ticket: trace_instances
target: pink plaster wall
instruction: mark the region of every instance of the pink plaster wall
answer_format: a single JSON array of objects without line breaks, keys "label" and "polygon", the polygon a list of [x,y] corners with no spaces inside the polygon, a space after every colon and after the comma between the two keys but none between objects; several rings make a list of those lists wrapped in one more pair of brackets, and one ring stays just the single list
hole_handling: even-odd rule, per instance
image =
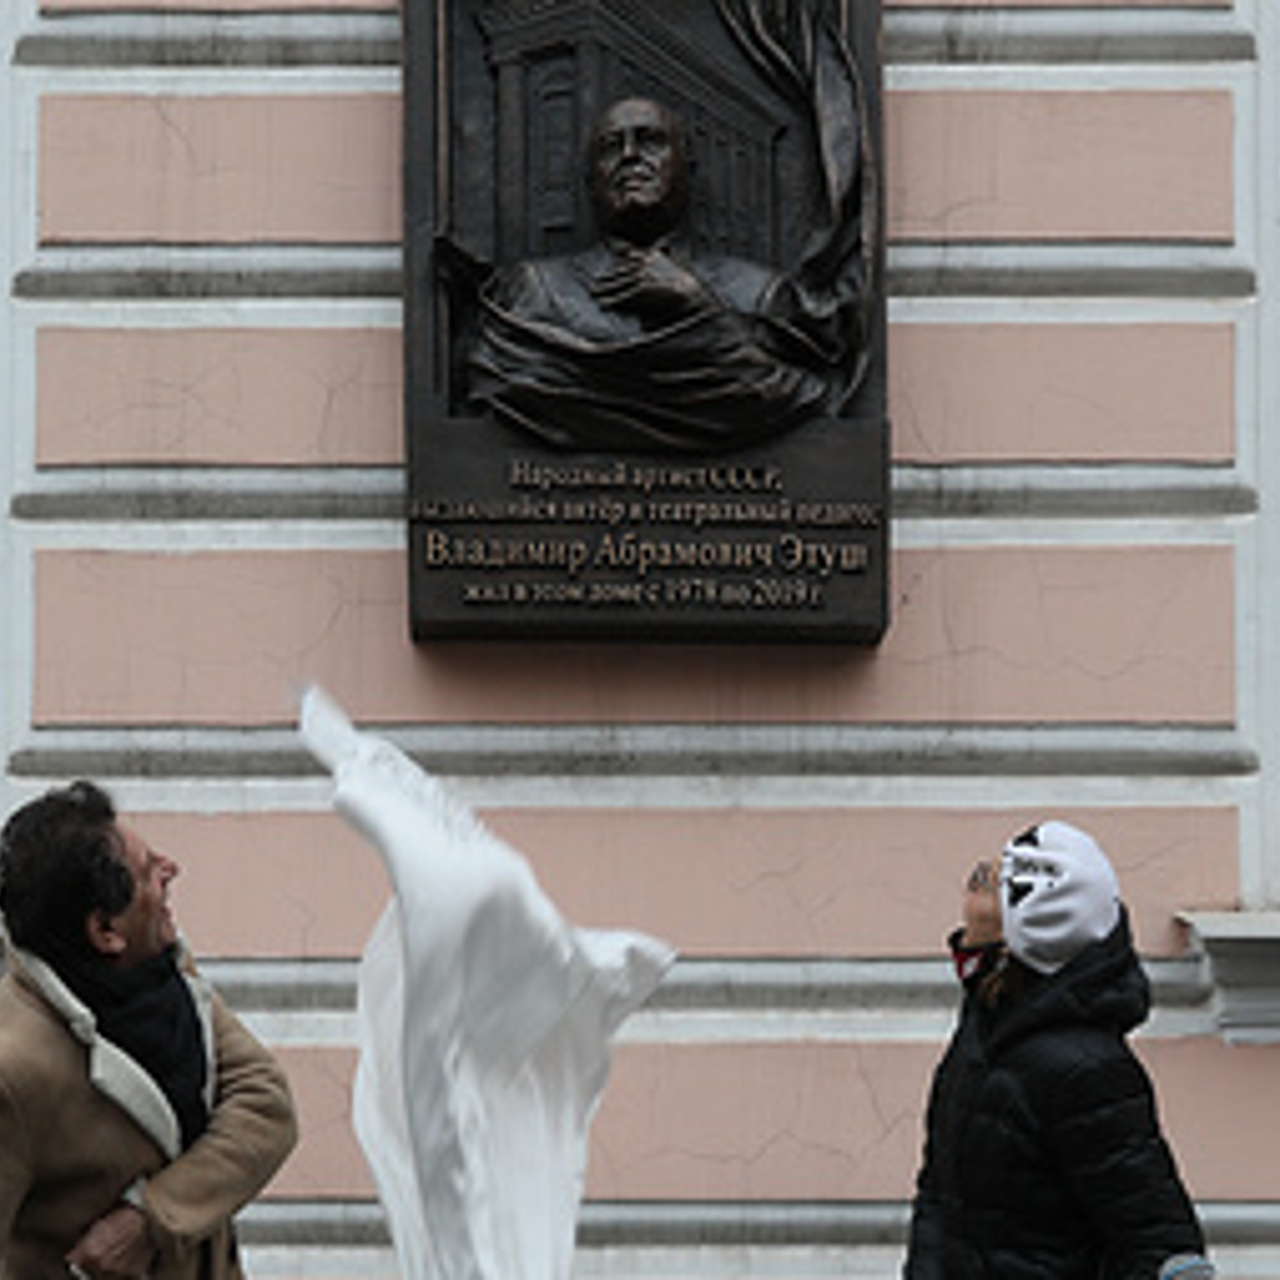
[{"label": "pink plaster wall", "polygon": [[326,685],[359,718],[389,721],[538,722],[1069,722],[1230,723],[1234,717],[1233,554],[1229,547],[1161,545],[1130,547],[973,547],[899,552],[892,567],[893,627],[879,649],[517,644],[413,646],[408,637],[404,557],[398,552],[297,551],[175,554],[67,550],[36,555],[35,724],[292,723],[297,689],[311,681]]},{"label": "pink plaster wall", "polygon": [[[548,894],[568,919],[583,926],[641,928],[664,938],[686,956],[927,956],[939,954],[942,937],[958,917],[958,887],[978,855],[995,853],[1012,834],[1047,816],[1059,816],[1091,830],[1108,850],[1121,878],[1139,944],[1146,955],[1179,954],[1187,941],[1174,915],[1184,909],[1231,909],[1238,902],[1238,817],[1231,807],[1061,810],[848,808],[742,809],[519,809],[488,812],[485,821],[527,857]],[[203,956],[327,958],[359,955],[389,894],[379,856],[335,815],[295,813],[218,814],[146,813],[135,817],[139,829],[183,868],[173,897],[192,948]]]},{"label": "pink plaster wall", "polygon": [[[47,244],[86,242],[272,242],[395,243],[400,239],[399,99],[388,94],[195,96],[197,95],[47,94],[40,107],[40,241]],[[1193,240],[1223,243],[1233,239],[1232,102],[1227,91],[1185,89],[1181,91],[904,91],[886,95],[887,198],[891,236],[903,240]]]},{"label": "pink plaster wall", "polygon": [[[631,1044],[621,1047],[593,1129],[587,1196],[609,1200],[892,1200],[909,1198],[919,1155],[923,1100],[941,1045],[924,1042]],[[1280,1109],[1280,1046],[1226,1046],[1215,1040],[1142,1040],[1137,1044],[1155,1082],[1165,1128],[1193,1196],[1202,1200],[1255,1199],[1259,1189],[1280,1184],[1280,1146],[1260,1119]],[[271,1189],[276,1196],[371,1195],[371,1183],[344,1109],[355,1055],[345,1050],[289,1049],[281,1054],[300,1101],[303,1141]]]},{"label": "pink plaster wall", "polygon": [[157,812],[134,815],[133,820],[152,845],[173,859],[181,870],[171,892],[183,931],[192,949],[201,956],[318,959],[356,956],[361,951],[389,897],[389,884],[380,859],[336,814],[261,812],[210,815]]},{"label": "pink plaster wall", "polygon": [[895,456],[899,461],[921,463],[1028,461],[1069,462],[1177,460],[1209,464],[1231,462],[1235,443],[1235,334],[1232,326],[1219,324],[955,324],[901,323],[892,327],[889,348],[889,400]]},{"label": "pink plaster wall", "polygon": [[[110,465],[399,465],[403,460],[400,332],[388,329],[103,329],[58,326],[37,332],[37,461],[41,466]],[[1175,461],[1225,464],[1234,456],[1234,329],[1226,324],[904,323],[891,326],[889,403],[897,460],[918,463],[970,461]]]},{"label": "pink plaster wall", "polygon": [[48,327],[37,333],[37,461],[39,465],[389,465],[403,460],[401,404],[401,335],[398,329],[113,329]]},{"label": "pink plaster wall", "polygon": [[900,240],[949,242],[998,240],[1180,240],[1230,242],[1233,237],[1232,155],[1233,109],[1227,91],[1182,91],[1031,92],[971,90],[899,92],[886,112],[887,198],[891,233]]},{"label": "pink plaster wall", "polygon": [[347,1197],[375,1198],[377,1192],[362,1155],[351,1121],[352,1083],[358,1056],[353,1048],[272,1047],[289,1078],[298,1115],[299,1141],[294,1151],[267,1189],[267,1196],[302,1198]]},{"label": "pink plaster wall", "polygon": [[46,94],[40,102],[39,229],[41,243],[104,242],[293,242],[398,243],[401,235],[398,98],[386,95],[196,95]]},{"label": "pink plaster wall", "polygon": [[803,1042],[766,1044],[636,1045],[619,1052],[607,1095],[593,1131],[587,1193],[606,1199],[784,1200],[875,1199],[908,1196],[919,1152],[919,1117],[925,1081],[936,1050],[933,1046],[867,1043],[858,1046]]},{"label": "pink plaster wall", "polygon": [[[889,1199],[909,1196],[918,1159],[923,1096],[941,1047],[923,1043],[629,1046],[621,1055],[599,1118],[589,1173],[589,1193],[603,1198],[748,1199]],[[1209,1040],[1142,1041],[1142,1052],[1155,1080],[1168,1134],[1193,1195],[1202,1199],[1250,1198],[1280,1178],[1280,1150],[1261,1133],[1257,1118],[1280,1106],[1280,1046],[1229,1048]]]}]

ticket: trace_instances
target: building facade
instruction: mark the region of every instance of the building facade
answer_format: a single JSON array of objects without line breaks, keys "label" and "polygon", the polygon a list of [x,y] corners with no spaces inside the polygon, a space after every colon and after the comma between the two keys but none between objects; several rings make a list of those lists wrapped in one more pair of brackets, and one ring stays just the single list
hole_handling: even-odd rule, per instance
[{"label": "building facade", "polygon": [[1114,858],[1157,989],[1158,1012],[1138,1042],[1224,1276],[1280,1276],[1280,715],[1280,387],[1280,12],[1270,0],[886,1],[883,32],[894,526],[890,632],[877,648],[467,643],[414,646],[406,630],[400,332],[400,29],[392,0],[6,0],[4,5],[0,353],[2,807],[78,775],[98,778],[184,871],[176,896],[188,938],[227,992],[285,1059],[301,1103],[302,1143],[243,1232],[256,1276],[395,1276],[373,1189],[349,1123],[354,962],[388,894],[378,858],[330,813],[327,787],[294,733],[297,693],[312,680],[434,767],[525,853],[566,915],[583,924],[646,928],[681,951],[672,979],[627,1030],[594,1132],[579,1259],[581,1276],[892,1276],[899,1261],[929,1074],[954,1016],[955,990],[941,954],[969,865],[1034,819],[1058,815],[1093,831]]}]

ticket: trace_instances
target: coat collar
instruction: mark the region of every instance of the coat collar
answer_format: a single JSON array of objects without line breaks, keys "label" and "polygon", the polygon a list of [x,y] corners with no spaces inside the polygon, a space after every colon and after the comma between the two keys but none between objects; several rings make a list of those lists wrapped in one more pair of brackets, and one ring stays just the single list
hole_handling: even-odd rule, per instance
[{"label": "coat collar", "polygon": [[[9,943],[7,960],[16,980],[40,998],[67,1027],[71,1035],[88,1050],[88,1071],[91,1084],[125,1111],[171,1160],[182,1150],[179,1122],[167,1098],[153,1079],[136,1061],[99,1033],[93,1012],[74,995],[52,966],[35,954]],[[178,942],[179,969],[190,990],[199,1019],[208,1065],[205,1104],[211,1104],[215,1069],[209,988],[195,969],[183,941]]]}]

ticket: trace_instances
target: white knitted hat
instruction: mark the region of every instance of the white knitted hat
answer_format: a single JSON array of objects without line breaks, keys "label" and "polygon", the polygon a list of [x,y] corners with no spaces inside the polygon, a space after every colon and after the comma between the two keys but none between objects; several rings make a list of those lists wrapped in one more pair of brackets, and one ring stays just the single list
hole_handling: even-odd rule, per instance
[{"label": "white knitted hat", "polygon": [[1090,944],[1107,936],[1117,924],[1120,913],[1119,885],[1112,866],[1094,839],[1079,829],[1059,821],[1047,821],[1014,838],[1004,849],[1001,870],[1001,905],[1005,940],[1012,955],[1040,973],[1051,975]]}]

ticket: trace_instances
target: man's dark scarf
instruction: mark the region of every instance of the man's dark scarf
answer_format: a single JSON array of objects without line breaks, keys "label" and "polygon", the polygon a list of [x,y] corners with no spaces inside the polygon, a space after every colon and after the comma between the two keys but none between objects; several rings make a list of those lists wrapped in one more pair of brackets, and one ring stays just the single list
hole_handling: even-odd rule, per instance
[{"label": "man's dark scarf", "polygon": [[60,950],[49,961],[73,993],[94,1015],[99,1033],[129,1056],[150,1075],[170,1103],[179,1122],[184,1150],[200,1136],[209,1118],[204,1100],[207,1064],[200,1023],[190,989],[179,970],[173,947],[156,958],[128,968],[117,968],[96,958],[89,959]]}]

